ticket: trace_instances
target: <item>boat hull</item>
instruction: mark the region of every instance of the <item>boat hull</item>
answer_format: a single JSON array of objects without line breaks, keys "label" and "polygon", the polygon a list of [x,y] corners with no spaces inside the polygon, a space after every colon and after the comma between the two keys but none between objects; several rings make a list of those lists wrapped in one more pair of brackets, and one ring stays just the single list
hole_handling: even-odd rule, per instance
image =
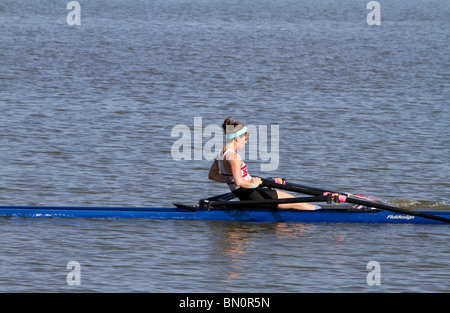
[{"label": "boat hull", "polygon": [[[117,207],[41,207],[19,206],[0,206],[0,216],[7,217],[56,217],[79,218],[99,218],[103,219],[113,218],[117,219],[140,218],[155,220],[206,220],[252,222],[292,222],[315,223],[383,223],[406,224],[447,224],[442,222],[419,217],[372,209],[362,210],[347,208],[338,208],[326,206],[319,210],[313,211],[283,210],[245,209],[202,209],[164,208],[151,207],[147,208]],[[450,218],[450,211],[419,211],[425,213]]]}]

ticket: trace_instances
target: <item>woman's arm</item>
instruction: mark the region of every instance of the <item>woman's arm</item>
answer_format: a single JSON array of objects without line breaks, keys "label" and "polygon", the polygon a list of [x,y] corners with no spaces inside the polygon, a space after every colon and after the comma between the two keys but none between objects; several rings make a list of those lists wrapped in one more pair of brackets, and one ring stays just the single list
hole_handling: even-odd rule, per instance
[{"label": "woman's arm", "polygon": [[242,160],[238,154],[236,153],[234,158],[228,160],[228,161],[231,166],[231,170],[234,180],[235,184],[239,187],[245,188],[249,189],[258,187],[260,183],[260,178],[257,177],[253,177],[251,181],[249,182],[245,180],[242,176],[241,169]]},{"label": "woman's arm", "polygon": [[209,172],[208,177],[210,179],[218,182],[225,183],[226,183],[225,178],[219,173],[219,169],[218,162],[219,161],[215,160],[212,165]]}]

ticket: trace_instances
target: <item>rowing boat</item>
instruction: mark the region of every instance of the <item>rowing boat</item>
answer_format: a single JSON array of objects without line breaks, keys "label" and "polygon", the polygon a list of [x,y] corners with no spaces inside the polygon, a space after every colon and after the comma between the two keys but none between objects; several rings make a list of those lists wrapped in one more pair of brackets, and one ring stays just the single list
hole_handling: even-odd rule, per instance
[{"label": "rowing boat", "polygon": [[[288,183],[284,179],[262,179],[263,186],[276,188],[313,196],[277,199],[232,201],[236,196],[231,192],[199,200],[198,205],[173,204],[176,206],[168,208],[160,207],[55,207],[33,206],[0,206],[0,216],[9,217],[62,217],[85,218],[143,218],[157,220],[205,220],[251,222],[266,222],[359,223],[382,223],[437,224],[450,224],[450,211],[412,211],[373,201],[367,197],[345,193],[330,192],[323,189]],[[301,202],[320,202],[335,203],[335,205],[321,205],[321,209],[311,211],[288,209],[270,209],[275,205],[283,203],[299,203]],[[340,205],[341,201],[346,204]]]},{"label": "rowing boat", "polygon": [[[180,205],[176,207],[165,208],[161,207],[69,207],[23,206],[0,206],[0,216],[7,217],[55,217],[115,219],[124,218],[141,218],[155,220],[205,220],[251,222],[292,222],[315,223],[383,223],[406,224],[446,224],[445,222],[404,214],[393,213],[388,211],[369,208],[358,209],[345,205],[323,205],[321,209],[313,211],[289,210],[271,210],[260,208],[205,208],[194,206]],[[446,218],[450,218],[450,211],[419,211],[428,214]]]}]

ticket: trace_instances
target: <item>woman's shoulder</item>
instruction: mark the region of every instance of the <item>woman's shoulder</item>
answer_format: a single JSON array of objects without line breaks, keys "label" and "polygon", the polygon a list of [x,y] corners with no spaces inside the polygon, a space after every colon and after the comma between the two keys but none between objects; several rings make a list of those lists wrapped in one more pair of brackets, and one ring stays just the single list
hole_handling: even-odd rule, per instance
[{"label": "woman's shoulder", "polygon": [[237,160],[238,161],[242,161],[242,159],[239,153],[234,152],[236,151],[229,150],[227,151],[226,151],[224,155],[226,160],[231,161]]}]

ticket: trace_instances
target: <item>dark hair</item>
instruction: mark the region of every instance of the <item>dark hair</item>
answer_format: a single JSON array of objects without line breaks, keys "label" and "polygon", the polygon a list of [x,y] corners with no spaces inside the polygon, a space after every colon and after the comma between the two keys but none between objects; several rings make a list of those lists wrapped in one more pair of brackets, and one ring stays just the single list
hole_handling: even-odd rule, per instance
[{"label": "dark hair", "polygon": [[224,121],[222,125],[224,131],[226,135],[227,135],[231,134],[240,130],[244,127],[244,124],[242,122],[238,121],[233,121],[231,118],[231,116],[228,116]]}]

